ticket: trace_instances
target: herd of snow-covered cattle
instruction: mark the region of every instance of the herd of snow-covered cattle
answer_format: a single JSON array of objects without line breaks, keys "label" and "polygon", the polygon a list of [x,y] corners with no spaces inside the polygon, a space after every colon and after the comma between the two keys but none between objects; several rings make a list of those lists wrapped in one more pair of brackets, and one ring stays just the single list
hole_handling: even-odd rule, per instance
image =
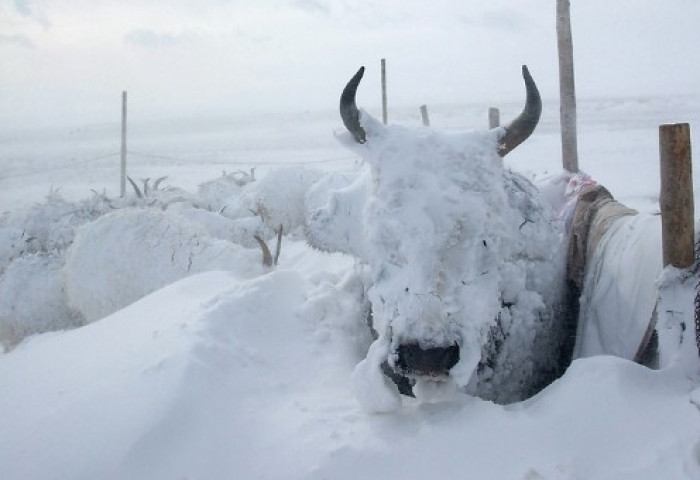
[{"label": "herd of snow-covered cattle", "polygon": [[[564,372],[575,348],[579,300],[586,264],[598,239],[616,218],[632,214],[582,175],[563,175],[540,189],[522,176],[503,167],[502,158],[534,132],[542,108],[535,82],[523,67],[527,98],[523,113],[507,126],[480,132],[446,132],[381,124],[356,106],[354,98],[364,70],[360,69],[341,94],[340,114],[348,132],[338,138],[364,160],[361,169],[330,173],[301,167],[273,170],[261,179],[239,171],[202,184],[196,193],[158,185],[118,199],[97,192],[80,202],[64,201],[58,192],[51,192],[43,203],[0,217],[0,340],[7,351],[34,333],[77,327],[99,319],[180,278],[208,270],[231,270],[244,279],[266,274],[256,237],[270,242],[281,227],[286,242],[301,241],[318,250],[344,253],[358,259],[354,268],[362,270],[366,288],[357,301],[368,305],[362,319],[375,337],[365,360],[356,368],[354,382],[391,378],[401,393],[410,394],[424,383],[450,378],[463,391],[500,402],[510,402],[531,396]],[[651,337],[645,334],[638,344],[640,356]]]}]

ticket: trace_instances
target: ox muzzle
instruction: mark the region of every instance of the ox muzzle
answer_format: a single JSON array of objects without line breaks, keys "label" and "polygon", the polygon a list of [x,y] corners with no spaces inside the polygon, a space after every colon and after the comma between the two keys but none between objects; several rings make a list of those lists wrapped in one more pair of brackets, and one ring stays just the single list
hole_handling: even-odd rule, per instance
[{"label": "ox muzzle", "polygon": [[400,374],[411,377],[429,377],[435,379],[441,379],[445,378],[449,375],[449,371],[457,364],[460,358],[460,354],[459,345],[453,344],[448,346],[440,347],[423,348],[417,343],[407,343],[401,345],[397,348],[394,366],[395,371]]}]

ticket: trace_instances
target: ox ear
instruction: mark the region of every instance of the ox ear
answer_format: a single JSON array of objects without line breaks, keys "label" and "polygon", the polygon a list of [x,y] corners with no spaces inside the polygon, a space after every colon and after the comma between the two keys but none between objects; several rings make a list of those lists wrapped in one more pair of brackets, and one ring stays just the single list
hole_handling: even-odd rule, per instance
[{"label": "ox ear", "polygon": [[340,114],[344,124],[348,130],[352,135],[356,142],[362,144],[366,142],[366,132],[360,124],[360,112],[357,107],[355,98],[357,89],[366,69],[362,66],[346,85],[341,95],[340,102]]},{"label": "ox ear", "polygon": [[538,124],[542,108],[541,98],[536,85],[528,70],[527,66],[522,65],[522,73],[526,88],[526,104],[520,115],[505,127],[505,133],[500,140],[498,149],[498,153],[502,158],[518,146],[532,134]]}]

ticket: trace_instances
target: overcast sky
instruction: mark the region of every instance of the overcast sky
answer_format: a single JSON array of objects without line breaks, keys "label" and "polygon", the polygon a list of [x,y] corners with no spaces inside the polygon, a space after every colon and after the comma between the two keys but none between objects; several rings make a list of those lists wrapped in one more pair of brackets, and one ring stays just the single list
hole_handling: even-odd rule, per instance
[{"label": "overcast sky", "polygon": [[[67,0],[0,0],[0,121],[25,123],[110,121],[119,108],[120,91],[128,90],[130,103],[147,117],[251,111],[335,108],[342,87],[361,64],[369,68],[357,102],[373,110],[379,103],[379,59],[387,58],[390,102],[401,105],[506,101],[523,97],[519,65],[528,64],[546,99],[558,99],[558,80],[554,0]],[[700,0],[572,0],[572,22],[579,97],[700,94]]]}]

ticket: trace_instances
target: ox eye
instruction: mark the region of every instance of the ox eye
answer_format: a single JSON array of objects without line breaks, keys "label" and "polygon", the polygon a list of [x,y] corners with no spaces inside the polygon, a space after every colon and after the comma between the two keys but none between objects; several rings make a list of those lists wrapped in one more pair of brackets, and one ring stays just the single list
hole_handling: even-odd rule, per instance
[{"label": "ox eye", "polygon": [[488,245],[485,239],[481,241],[483,242],[482,243],[485,248],[488,248]]}]

